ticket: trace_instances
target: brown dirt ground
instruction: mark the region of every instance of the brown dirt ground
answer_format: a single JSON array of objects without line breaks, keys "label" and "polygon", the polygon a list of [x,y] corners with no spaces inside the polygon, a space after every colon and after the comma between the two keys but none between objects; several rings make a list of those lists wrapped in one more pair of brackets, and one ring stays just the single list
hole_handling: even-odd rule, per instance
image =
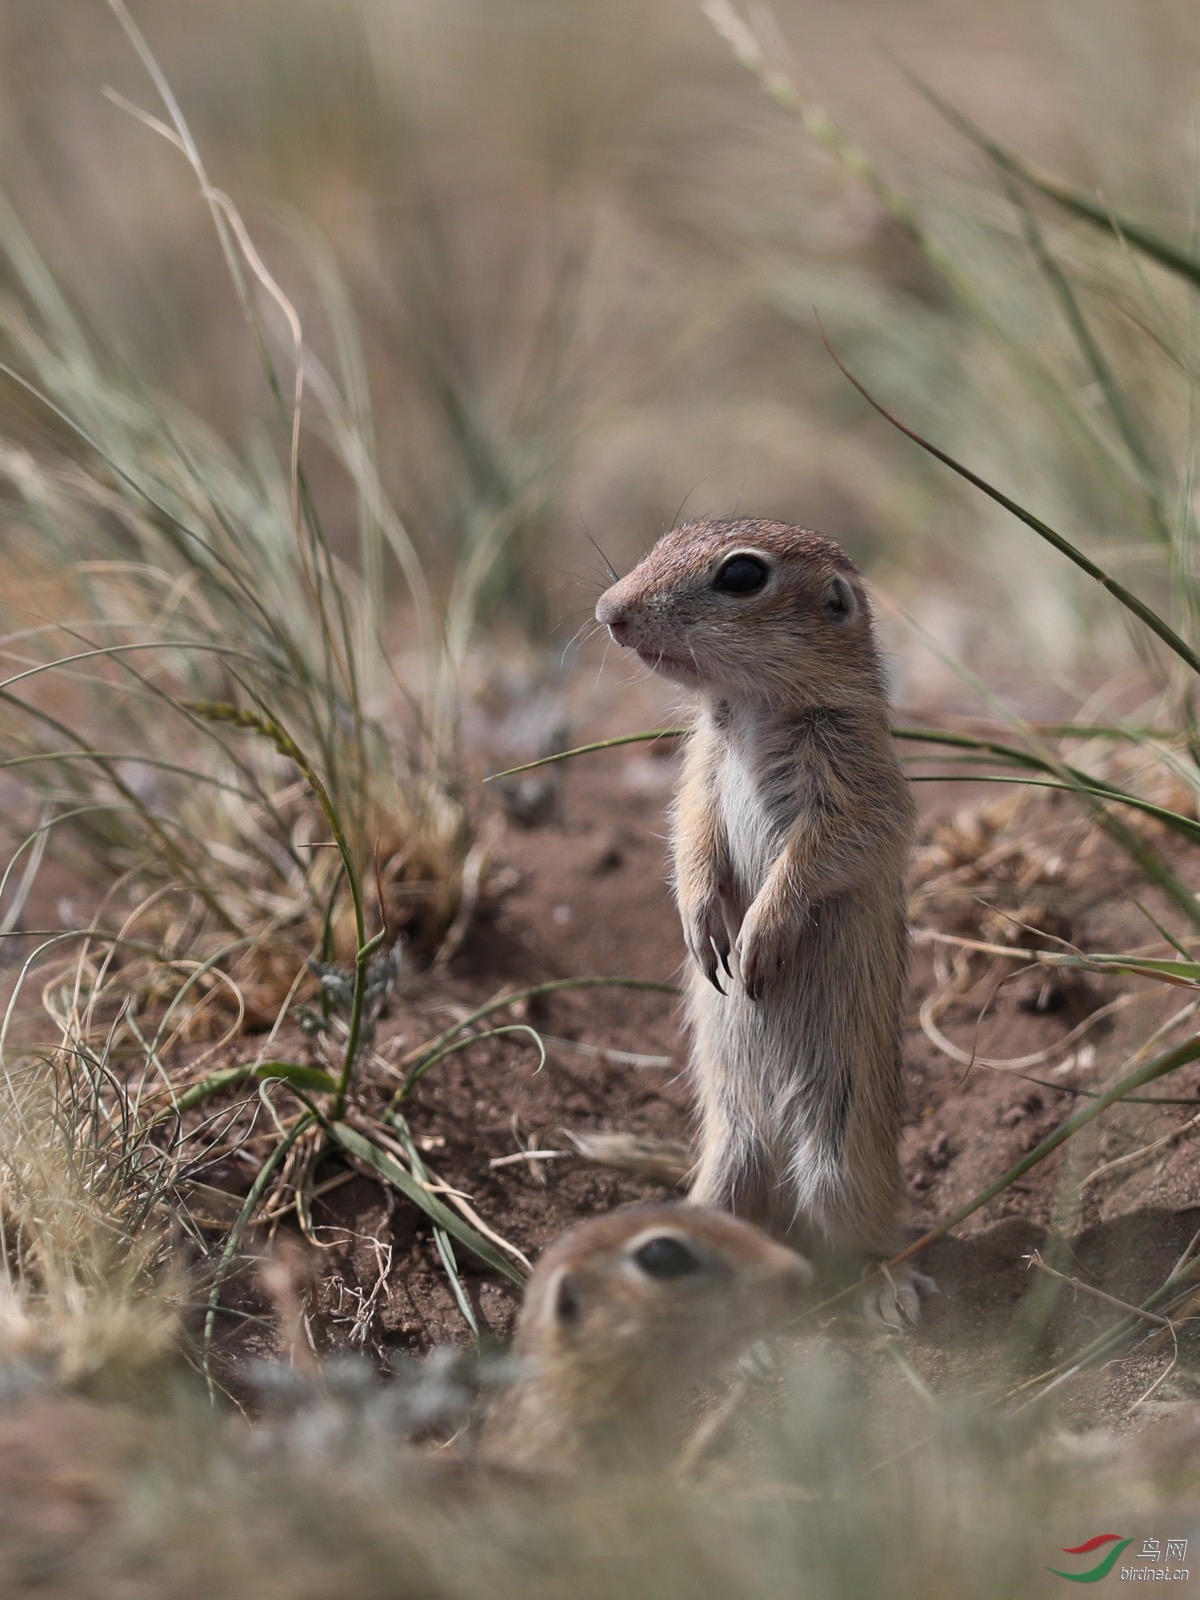
[{"label": "brown dirt ground", "polygon": [[[903,1154],[915,1229],[932,1226],[1022,1157],[1098,1088],[1185,996],[1125,980],[1061,977],[978,954],[936,1024],[958,1049],[985,1058],[1039,1057],[1019,1075],[950,1059],[921,1028],[920,1006],[953,982],[954,947],[929,941],[928,929],[998,942],[1029,937],[986,905],[1092,950],[1127,950],[1157,937],[1129,896],[1145,897],[1134,871],[1061,800],[995,801],[995,790],[962,802],[963,788],[929,784],[924,847],[914,870],[912,991],[904,1045],[909,1087]],[[1130,1106],[1110,1113],[927,1251],[923,1263],[941,1288],[904,1350],[923,1379],[944,1390],[1033,1374],[1094,1337],[1119,1315],[1110,1305],[1029,1268],[1028,1253],[1040,1248],[1066,1273],[1128,1301],[1141,1301],[1164,1279],[1200,1224],[1192,1119],[1196,1105]],[[520,1034],[478,1043],[440,1062],[409,1102],[409,1125],[439,1178],[465,1192],[486,1222],[532,1258],[559,1231],[598,1211],[662,1195],[663,1190],[574,1157],[493,1167],[488,1162],[526,1149],[569,1149],[563,1130],[623,1129],[680,1139],[689,1133],[689,1096],[676,1005],[668,995],[602,988],[553,995],[515,1013],[549,1036],[545,1068]],[[395,1079],[382,1069],[495,993],[561,977],[614,974],[671,982],[685,953],[665,879],[666,812],[676,761],[667,743],[634,746],[580,758],[564,769],[553,820],[528,828],[509,820],[497,845],[491,895],[447,971],[407,974],[379,1030],[376,1067],[365,1076],[364,1108],[382,1107]],[[316,1181],[336,1185],[319,1197],[312,1216],[320,1243],[310,1333],[317,1349],[416,1352],[469,1337],[424,1221],[411,1206],[329,1156]],[[1074,1379],[1059,1392],[1060,1414],[1076,1425],[1132,1426],[1131,1408],[1158,1378],[1154,1401],[1187,1406],[1196,1398],[1195,1353],[1185,1335],[1178,1352],[1151,1337],[1119,1361]],[[517,1311],[514,1291],[460,1249],[459,1267],[482,1328],[506,1336]],[[241,1356],[270,1348],[268,1326],[230,1316],[220,1338],[234,1386]],[[244,1194],[256,1164],[250,1151],[203,1174],[206,1184]],[[1200,1097],[1200,1066],[1150,1087],[1150,1095]],[[228,1310],[269,1311],[249,1273],[231,1286]],[[578,1046],[666,1058],[659,1066],[582,1053]],[[643,726],[664,725],[652,706]],[[1108,1174],[1094,1169],[1127,1157]]]}]

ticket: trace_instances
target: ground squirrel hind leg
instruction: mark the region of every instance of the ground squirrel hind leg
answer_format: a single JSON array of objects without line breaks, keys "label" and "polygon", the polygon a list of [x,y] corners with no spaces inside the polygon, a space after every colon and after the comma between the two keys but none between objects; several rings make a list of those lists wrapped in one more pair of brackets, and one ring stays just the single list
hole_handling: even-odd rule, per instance
[{"label": "ground squirrel hind leg", "polygon": [[689,1202],[729,1213],[766,1231],[771,1231],[772,1212],[771,1169],[766,1145],[751,1134],[723,1128],[718,1132],[706,1126],[702,1150],[688,1195]]},{"label": "ground squirrel hind leg", "polygon": [[921,1301],[939,1291],[935,1279],[905,1263],[890,1269],[885,1264],[905,1247],[905,1232],[895,1220],[900,1204],[898,1181],[895,1192],[879,1190],[856,1206],[844,1189],[837,1198],[827,1194],[823,1203],[799,1204],[790,1225],[768,1227],[768,1231],[814,1261],[832,1280],[850,1287],[860,1274],[863,1278],[857,1305],[868,1322],[877,1329],[894,1333],[919,1324]]},{"label": "ground squirrel hind leg", "polygon": [[934,1279],[908,1263],[889,1268],[885,1263],[904,1249],[903,1231],[890,1217],[886,1220],[877,1218],[875,1226],[857,1233],[857,1248],[850,1253],[863,1263],[864,1281],[859,1300],[860,1308],[867,1321],[876,1327],[891,1332],[899,1332],[919,1324],[921,1301],[939,1292]]}]

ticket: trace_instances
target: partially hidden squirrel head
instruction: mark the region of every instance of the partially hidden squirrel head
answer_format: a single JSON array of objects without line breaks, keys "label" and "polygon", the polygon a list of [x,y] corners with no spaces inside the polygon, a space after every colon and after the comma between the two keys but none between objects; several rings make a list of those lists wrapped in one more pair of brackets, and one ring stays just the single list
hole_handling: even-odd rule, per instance
[{"label": "partially hidden squirrel head", "polygon": [[647,666],[684,685],[721,698],[788,706],[847,704],[880,693],[880,671],[870,612],[860,573],[838,544],[817,532],[771,521],[745,519],[684,524],[666,533],[636,567],[602,594],[595,614],[617,643],[632,649]]},{"label": "partially hidden squirrel head", "polygon": [[691,1386],[711,1378],[751,1343],[780,1329],[797,1316],[814,1273],[806,1260],[742,1221],[706,1208],[679,1203],[636,1207],[588,1220],[556,1240],[541,1258],[530,1281],[512,1349],[523,1372],[508,1407],[497,1407],[492,1455],[533,1469],[595,1464],[625,1456],[646,1460],[668,1453],[684,1418],[683,1397]]}]

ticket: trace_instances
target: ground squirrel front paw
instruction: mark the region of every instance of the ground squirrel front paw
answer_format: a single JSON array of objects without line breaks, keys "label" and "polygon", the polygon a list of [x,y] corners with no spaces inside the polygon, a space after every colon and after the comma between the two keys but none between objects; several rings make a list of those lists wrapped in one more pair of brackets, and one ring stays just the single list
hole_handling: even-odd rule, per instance
[{"label": "ground squirrel front paw", "polygon": [[749,907],[736,944],[739,968],[747,996],[754,1001],[761,999],[768,985],[785,965],[795,949],[797,934],[797,917],[785,915],[777,904],[760,897]]},{"label": "ground squirrel front paw", "polygon": [[729,959],[731,947],[720,895],[716,894],[683,911],[682,916],[686,943],[690,952],[709,981],[722,994],[726,993],[718,976],[718,965],[722,966],[727,976],[732,977]]}]

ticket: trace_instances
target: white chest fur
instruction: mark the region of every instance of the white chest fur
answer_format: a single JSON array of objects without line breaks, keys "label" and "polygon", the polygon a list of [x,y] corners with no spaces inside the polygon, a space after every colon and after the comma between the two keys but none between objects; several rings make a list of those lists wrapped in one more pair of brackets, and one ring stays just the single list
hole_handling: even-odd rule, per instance
[{"label": "white chest fur", "polygon": [[749,900],[757,894],[766,876],[782,849],[795,807],[795,797],[770,778],[772,767],[768,754],[769,731],[750,720],[727,738],[716,776],[719,809],[737,883]]}]

